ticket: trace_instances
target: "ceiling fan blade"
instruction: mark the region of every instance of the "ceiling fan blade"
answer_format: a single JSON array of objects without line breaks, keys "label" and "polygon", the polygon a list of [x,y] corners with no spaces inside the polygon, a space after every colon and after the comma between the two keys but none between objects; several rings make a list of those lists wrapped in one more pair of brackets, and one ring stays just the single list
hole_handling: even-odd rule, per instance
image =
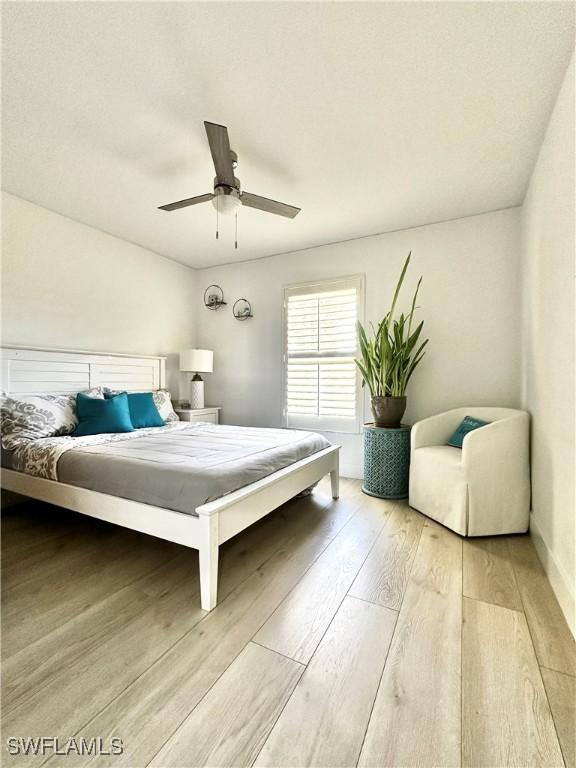
[{"label": "ceiling fan blade", "polygon": [[227,127],[205,121],[204,122],[218,182],[233,187],[235,186],[234,173]]},{"label": "ceiling fan blade", "polygon": [[242,204],[256,209],[290,218],[294,218],[299,213],[301,209],[287,204],[249,193],[243,192],[240,197]]},{"label": "ceiling fan blade", "polygon": [[214,197],[214,193],[208,193],[202,195],[190,198],[185,199],[165,205],[159,207],[159,209],[167,211],[171,211],[190,206],[205,202],[210,200]]}]

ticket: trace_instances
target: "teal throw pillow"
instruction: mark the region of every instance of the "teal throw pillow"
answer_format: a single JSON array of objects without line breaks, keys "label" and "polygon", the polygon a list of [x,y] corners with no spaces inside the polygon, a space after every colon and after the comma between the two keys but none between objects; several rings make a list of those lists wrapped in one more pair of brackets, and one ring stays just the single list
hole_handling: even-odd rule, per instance
[{"label": "teal throw pillow", "polygon": [[469,432],[491,423],[468,416],[466,416],[448,441],[448,445],[458,448],[462,448],[464,438]]},{"label": "teal throw pillow", "polygon": [[100,434],[133,432],[134,428],[131,420],[127,394],[123,393],[107,399],[101,399],[90,397],[78,392],[76,399],[76,415],[79,423],[72,435],[77,436],[83,436]]},{"label": "teal throw pillow", "polygon": [[[153,396],[152,392],[138,392],[136,393],[127,393],[129,409],[132,424],[135,429],[164,426],[166,422],[161,416],[154,402]],[[119,393],[113,393],[105,392],[105,398],[110,399]]]}]

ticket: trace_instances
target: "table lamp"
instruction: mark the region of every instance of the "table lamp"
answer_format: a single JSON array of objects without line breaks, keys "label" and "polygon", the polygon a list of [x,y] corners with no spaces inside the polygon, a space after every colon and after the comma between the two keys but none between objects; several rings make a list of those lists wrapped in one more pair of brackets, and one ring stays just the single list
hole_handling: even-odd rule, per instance
[{"label": "table lamp", "polygon": [[190,383],[190,400],[192,409],[201,409],[205,407],[204,402],[204,382],[199,374],[204,373],[213,372],[213,352],[210,350],[198,349],[189,349],[180,353],[180,371],[194,373]]}]

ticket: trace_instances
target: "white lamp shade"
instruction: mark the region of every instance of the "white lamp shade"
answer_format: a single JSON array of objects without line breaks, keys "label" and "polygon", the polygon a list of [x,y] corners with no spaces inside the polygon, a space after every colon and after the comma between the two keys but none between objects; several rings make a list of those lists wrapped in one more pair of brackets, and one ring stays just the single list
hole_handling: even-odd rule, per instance
[{"label": "white lamp shade", "polygon": [[205,372],[213,372],[213,351],[201,349],[189,349],[180,353],[180,370],[188,372],[196,372],[200,373]]}]

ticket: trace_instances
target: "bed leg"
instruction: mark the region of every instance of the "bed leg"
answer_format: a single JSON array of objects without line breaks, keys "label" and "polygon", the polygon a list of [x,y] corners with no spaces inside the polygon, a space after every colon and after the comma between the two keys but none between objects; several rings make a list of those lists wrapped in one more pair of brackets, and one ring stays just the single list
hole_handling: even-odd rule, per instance
[{"label": "bed leg", "polygon": [[337,466],[335,469],[331,470],[330,475],[331,480],[331,484],[332,498],[337,500],[339,497],[339,469]]},{"label": "bed leg", "polygon": [[219,546],[218,541],[218,514],[211,515],[200,515],[199,519],[201,528],[201,540],[199,550],[200,585],[201,601],[202,610],[210,611],[216,606],[217,600],[218,565]]},{"label": "bed leg", "polygon": [[330,472],[332,497],[335,500],[339,498],[339,449],[333,453],[333,467]]}]

